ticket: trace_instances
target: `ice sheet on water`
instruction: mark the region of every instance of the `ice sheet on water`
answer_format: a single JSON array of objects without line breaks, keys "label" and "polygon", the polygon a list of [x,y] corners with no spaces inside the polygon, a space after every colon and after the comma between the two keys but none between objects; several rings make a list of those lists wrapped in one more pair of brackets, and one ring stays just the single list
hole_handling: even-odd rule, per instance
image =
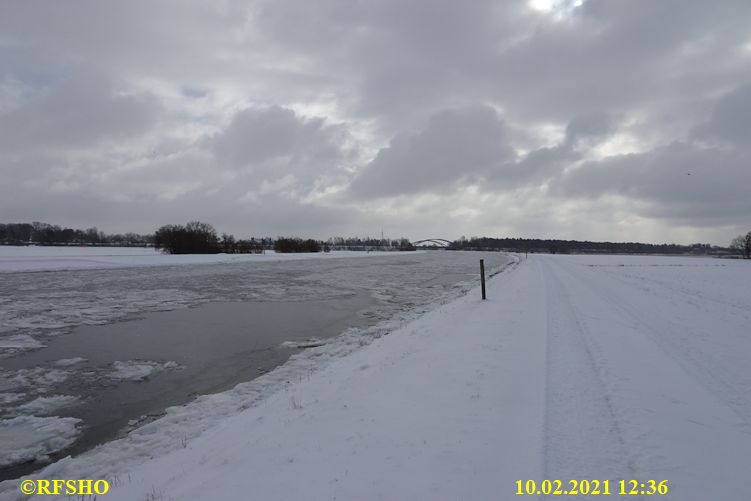
[{"label": "ice sheet on water", "polygon": [[10,419],[0,420],[0,467],[28,461],[42,461],[47,459],[48,455],[69,446],[75,439],[79,432],[78,425],[82,420],[70,417],[42,417],[23,415]]},{"label": "ice sheet on water", "polygon": [[[76,326],[105,324],[148,312],[171,310],[195,306],[208,302],[231,301],[297,301],[334,299],[351,296],[361,291],[373,292],[375,298],[396,307],[406,307],[431,301],[444,290],[439,288],[426,295],[424,284],[435,280],[457,264],[451,260],[440,260],[416,253],[405,256],[398,253],[383,253],[384,257],[368,257],[368,264],[378,260],[375,267],[358,265],[360,259],[348,259],[352,264],[345,265],[332,253],[329,259],[302,259],[283,262],[266,262],[261,265],[254,262],[230,262],[189,266],[162,266],[147,268],[131,268],[55,271],[32,273],[6,273],[0,283],[0,295],[8,298],[0,309],[0,340],[7,340],[19,335],[27,335],[43,343],[43,336],[67,333]],[[376,308],[372,315],[380,320],[391,317],[394,311]]]},{"label": "ice sheet on water", "polygon": [[[139,247],[20,246],[0,246],[0,273],[35,272],[46,271],[146,267],[232,263],[256,263],[274,261],[292,261],[304,259],[331,259],[337,257],[362,257],[365,253],[352,251],[340,251],[310,255],[290,254],[278,254],[273,251],[268,251],[263,254],[191,254],[171,255],[160,252],[153,248]],[[371,252],[369,256],[393,255],[393,252]]]}]

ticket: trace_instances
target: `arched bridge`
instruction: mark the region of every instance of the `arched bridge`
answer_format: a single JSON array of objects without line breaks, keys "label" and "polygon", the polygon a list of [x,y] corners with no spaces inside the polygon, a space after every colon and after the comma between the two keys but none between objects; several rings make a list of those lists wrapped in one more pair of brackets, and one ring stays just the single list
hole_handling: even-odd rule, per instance
[{"label": "arched bridge", "polygon": [[428,238],[430,239],[425,239],[412,242],[413,246],[417,246],[421,244],[430,243],[437,246],[444,247],[448,247],[452,242],[448,240],[439,238]]}]

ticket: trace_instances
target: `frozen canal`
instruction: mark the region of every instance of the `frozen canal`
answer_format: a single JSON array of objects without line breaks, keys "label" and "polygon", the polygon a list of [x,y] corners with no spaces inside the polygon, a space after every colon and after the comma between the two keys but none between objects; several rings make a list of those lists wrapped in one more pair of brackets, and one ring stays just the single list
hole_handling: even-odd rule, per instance
[{"label": "frozen canal", "polygon": [[224,391],[278,366],[305,347],[319,345],[346,331],[348,336],[375,336],[438,301],[456,296],[477,280],[478,260],[483,257],[489,270],[498,269],[509,261],[502,253],[434,252],[346,258],[329,257],[277,262],[259,259],[225,263],[56,271],[25,271],[0,274],[0,479],[14,478],[42,467],[46,455],[52,460],[70,454],[77,454],[160,415],[170,406],[187,403],[197,395]]}]

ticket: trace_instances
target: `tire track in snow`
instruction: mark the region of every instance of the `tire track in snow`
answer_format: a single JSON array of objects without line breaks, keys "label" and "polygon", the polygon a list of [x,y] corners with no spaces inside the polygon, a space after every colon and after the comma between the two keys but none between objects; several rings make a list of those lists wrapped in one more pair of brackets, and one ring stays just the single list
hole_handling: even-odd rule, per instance
[{"label": "tire track in snow", "polygon": [[[610,479],[668,479],[671,490],[665,499],[685,501],[703,501],[707,499],[746,499],[751,487],[747,468],[751,450],[751,435],[745,422],[717,393],[698,378],[703,369],[687,368],[686,348],[679,344],[696,329],[681,330],[683,322],[695,322],[699,325],[725,325],[721,309],[690,316],[691,308],[681,302],[656,300],[599,275],[594,271],[578,267],[564,257],[542,258],[551,286],[548,291],[550,327],[549,338],[551,355],[548,364],[550,389],[562,388],[561,393],[591,393],[593,387],[584,375],[579,377],[579,388],[573,383],[557,381],[570,374],[554,368],[560,363],[583,364],[582,360],[591,360],[603,391],[618,431],[624,454],[628,453],[630,472]],[[611,462],[610,451],[597,451],[597,447],[577,447],[574,439],[560,439],[558,458],[577,462],[576,451]],[[722,361],[704,358],[705,369],[713,372],[724,370]],[[553,407],[547,412],[550,425],[549,437],[561,412]],[[577,349],[564,345],[584,342],[590,356],[576,356]],[[593,464],[594,478],[598,478],[601,467]],[[582,429],[590,424],[586,415],[579,425]],[[587,403],[585,398],[575,396],[574,401]],[[555,457],[556,448],[550,447],[551,457]],[[743,380],[734,385],[743,390]],[[566,425],[557,427],[566,433]],[[749,374],[737,368],[742,376]]]},{"label": "tire track in snow", "polygon": [[[543,261],[541,265],[546,285],[546,293],[548,324],[545,431],[545,478],[566,480],[571,479],[619,479],[634,478],[636,469],[628,453],[620,428],[618,419],[588,339],[590,335],[569,298],[569,292],[556,276],[557,272],[549,262]],[[637,495],[628,499],[640,499]],[[610,499],[619,499],[611,494]]]},{"label": "tire track in snow", "polygon": [[[707,334],[686,323],[676,324],[671,318],[653,314],[643,307],[638,308],[615,291],[606,282],[589,270],[582,270],[578,275],[560,265],[560,269],[596,293],[615,311],[639,327],[664,355],[674,361],[687,375],[713,395],[732,411],[744,424],[751,433],[751,403],[749,389],[751,381],[746,377],[729,369],[723,358],[706,352],[700,352],[692,348],[689,342],[692,338],[706,337]],[[682,339],[672,339],[664,333],[682,332]],[[615,279],[623,286],[629,287],[626,281]],[[664,285],[672,291],[681,292]],[[635,285],[630,287],[639,290]]]},{"label": "tire track in snow", "polygon": [[[703,290],[696,282],[690,283],[693,287],[687,286],[683,283],[676,283],[659,276],[650,276],[633,273],[618,273],[625,268],[632,268],[636,267],[614,266],[605,267],[589,266],[587,267],[597,269],[601,274],[628,288],[637,289],[646,294],[656,294],[669,291],[673,297],[680,296],[684,302],[697,306],[702,307],[707,311],[711,311],[719,307],[724,309],[727,315],[738,317],[741,322],[751,322],[751,313],[747,305],[728,295],[716,297]],[[669,268],[686,268],[672,266]]]}]

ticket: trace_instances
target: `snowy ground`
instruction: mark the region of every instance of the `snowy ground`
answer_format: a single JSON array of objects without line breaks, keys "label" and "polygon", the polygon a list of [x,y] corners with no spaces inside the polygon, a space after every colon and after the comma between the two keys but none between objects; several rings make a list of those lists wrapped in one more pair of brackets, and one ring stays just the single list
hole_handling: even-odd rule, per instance
[{"label": "snowy ground", "polygon": [[[361,348],[341,341],[305,350],[301,357],[253,382],[226,393],[206,397],[132,433],[130,437],[47,467],[40,475],[45,478],[110,478],[113,486],[107,500],[233,499],[466,500],[537,498],[515,495],[517,480],[561,479],[565,490],[569,479],[610,479],[613,494],[603,499],[619,499],[617,480],[668,480],[669,492],[664,496],[621,496],[625,499],[708,500],[743,500],[751,493],[751,369],[746,361],[751,350],[751,298],[747,293],[751,270],[748,262],[693,258],[598,256],[533,256],[488,282],[488,301],[480,301],[477,291],[432,311]],[[0,483],[0,499],[29,499],[17,493],[18,480]],[[221,403],[234,402],[237,412],[219,419],[210,413]],[[309,369],[308,376],[286,379],[295,363]],[[277,382],[274,392],[261,391],[267,381]],[[211,422],[197,435],[195,422]]]}]

